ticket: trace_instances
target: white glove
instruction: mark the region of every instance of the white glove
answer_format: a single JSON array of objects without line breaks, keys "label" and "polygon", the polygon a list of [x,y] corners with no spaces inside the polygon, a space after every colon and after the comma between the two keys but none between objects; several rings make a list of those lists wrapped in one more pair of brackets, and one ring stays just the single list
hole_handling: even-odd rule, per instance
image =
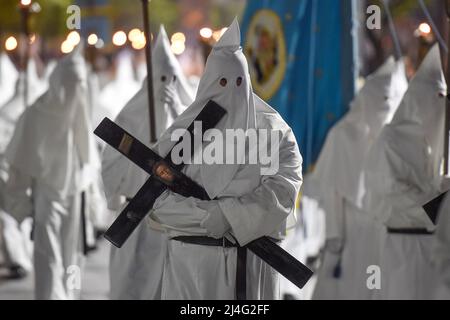
[{"label": "white glove", "polygon": [[181,102],[174,86],[169,85],[169,86],[164,87],[162,97],[162,102],[166,103],[170,105],[176,105],[181,104]]},{"label": "white glove", "polygon": [[201,221],[201,227],[207,230],[209,236],[218,239],[224,237],[225,233],[231,229],[230,225],[225,217],[216,200],[210,201],[202,201],[198,203],[198,207],[206,211],[207,213],[206,217]]},{"label": "white glove", "polygon": [[339,279],[342,273],[341,262],[343,246],[343,242],[342,239],[334,238],[326,241],[325,248],[324,262],[324,266],[330,267],[330,270],[326,270],[327,274],[332,275],[335,279]]}]

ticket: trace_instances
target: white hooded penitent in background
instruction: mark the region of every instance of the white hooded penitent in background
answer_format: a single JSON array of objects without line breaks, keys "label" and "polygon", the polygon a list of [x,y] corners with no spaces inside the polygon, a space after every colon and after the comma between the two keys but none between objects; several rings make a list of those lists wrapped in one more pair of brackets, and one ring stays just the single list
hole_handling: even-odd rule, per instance
[{"label": "white hooded penitent in background", "polygon": [[[142,223],[127,241],[121,249],[112,248],[110,263],[110,299],[145,299],[150,300],[161,299],[161,280],[167,243],[166,234],[158,230],[149,230],[146,224]],[[153,48],[153,83],[155,95],[155,116],[156,132],[158,136],[171,125],[177,116],[182,113],[193,100],[193,95],[187,86],[185,77],[177,60],[170,49],[170,44],[165,29],[161,26],[160,31]],[[104,185],[110,208],[119,211],[122,206],[121,198],[132,198],[145,182],[148,175],[115,150],[107,146],[103,154],[102,161]],[[149,146],[150,136],[147,84],[145,79],[143,86],[140,90],[125,106],[116,119],[116,123],[132,134],[141,141]]]},{"label": "white hooded penitent in background", "polygon": [[408,86],[405,71],[405,67],[403,61],[395,62],[391,56],[377,71],[367,78],[365,84],[352,103],[349,113],[335,126],[330,131],[312,177],[320,186],[320,193],[315,196],[324,210],[326,217],[326,243],[323,262],[319,274],[314,299],[372,299],[374,291],[369,290],[366,285],[367,273],[367,266],[378,264],[378,236],[379,230],[367,214],[363,212],[360,198],[363,191],[360,182],[365,158],[371,144],[378,135],[385,124],[390,122]]},{"label": "white hooded penitent in background", "polygon": [[[5,199],[6,209],[19,221],[34,213],[34,244],[35,298],[40,299],[67,299],[76,298],[80,292],[79,287],[67,281],[70,275],[67,271],[74,266],[81,267],[81,193],[89,188],[96,170],[99,170],[99,160],[87,114],[87,91],[86,66],[78,46],[72,53],[61,60],[50,77],[50,85],[48,91],[23,113],[18,122],[14,134],[5,154],[10,167],[9,178],[6,187],[7,195]],[[33,197],[28,193],[31,188]]]},{"label": "white hooded penitent in background", "polygon": [[[6,55],[2,55],[2,81],[5,86],[12,86],[13,90],[13,94],[8,96],[8,100],[0,106],[0,184],[4,184],[8,178],[7,169],[7,165],[3,160],[5,150],[13,134],[16,123],[18,119],[25,109],[24,96],[24,86],[23,75],[18,76],[17,71],[9,59]],[[4,209],[4,205],[0,202],[0,234],[2,243],[3,255],[6,258],[5,265],[15,267],[21,267],[27,270],[31,270],[31,261],[32,243],[29,238],[30,220],[28,219],[19,225]],[[28,75],[28,93],[29,101],[35,101],[38,96],[46,90],[46,80],[41,80],[38,76],[34,59],[29,60]],[[4,186],[0,187],[0,197],[6,197],[2,194],[4,191]],[[3,98],[4,91],[1,88],[0,94]]]},{"label": "white hooded penitent in background", "polygon": [[442,69],[439,48],[436,44],[429,52],[412,81],[391,123],[385,127],[369,151],[365,167],[365,178],[366,196],[364,200],[364,206],[370,214],[386,226],[388,232],[383,241],[380,262],[382,283],[381,288],[381,299],[430,299],[436,283],[436,273],[432,269],[432,248],[434,225],[422,207],[437,196],[450,188],[450,179],[443,176],[443,143],[445,100],[447,89]]},{"label": "white hooded penitent in background", "polygon": [[[117,69],[115,79],[106,85],[101,91],[99,99],[99,104],[109,112],[105,116],[115,118],[120,111],[125,105],[136,93],[140,87],[140,83],[136,80],[133,68],[132,59],[132,53],[128,50],[122,50],[117,56]],[[98,114],[95,119],[101,118]]]},{"label": "white hooded penitent in background", "polygon": [[[261,175],[261,165],[215,164],[198,164],[188,165],[183,171],[191,178],[204,187],[212,201],[201,201],[192,197],[186,198],[171,192],[166,192],[157,200],[150,216],[153,222],[167,230],[169,237],[181,235],[188,236],[205,236],[220,239],[227,232],[231,232],[240,244],[244,245],[265,235],[282,240],[285,235],[287,217],[295,212],[295,201],[302,182],[301,169],[302,159],[293,133],[277,112],[270,107],[253,93],[251,85],[247,62],[240,46],[240,32],[237,20],[235,20],[214,47],[207,61],[205,72],[201,79],[196,99],[193,103],[160,138],[157,148],[159,154],[165,156],[174,144],[171,140],[171,133],[176,129],[186,129],[208,102],[213,100],[227,110],[227,114],[216,127],[223,132],[227,129],[256,129],[279,130],[279,170],[274,176]],[[162,274],[162,299],[236,299],[235,281],[236,277],[237,249],[233,248],[197,245],[170,240]],[[247,260],[247,299],[274,299],[279,297],[278,275],[265,263],[248,251]],[[245,156],[248,160],[248,154],[236,154],[239,158]],[[229,141],[229,147],[235,148],[234,143]],[[262,147],[261,140],[258,147]],[[219,135],[213,138],[220,139]]]}]

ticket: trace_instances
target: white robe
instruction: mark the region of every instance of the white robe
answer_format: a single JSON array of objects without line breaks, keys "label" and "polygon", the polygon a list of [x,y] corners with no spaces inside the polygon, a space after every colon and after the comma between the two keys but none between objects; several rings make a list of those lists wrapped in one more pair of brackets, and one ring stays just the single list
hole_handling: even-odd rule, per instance
[{"label": "white robe", "polygon": [[[3,256],[5,257],[6,264],[10,266],[21,266],[27,270],[31,270],[31,257],[33,245],[28,232],[31,223],[30,219],[26,219],[23,223],[17,223],[11,215],[6,211],[4,206],[0,202],[0,235],[2,243]],[[8,165],[4,162],[3,155],[7,146],[11,139],[18,119],[25,110],[24,98],[23,94],[24,88],[23,78],[17,77],[12,73],[10,80],[15,88],[14,94],[0,108],[0,179],[4,184],[8,178]],[[29,70],[31,75],[29,79],[29,89],[30,101],[34,101],[41,92],[45,86],[45,81],[40,81],[35,73],[35,65],[32,63]],[[0,193],[6,192],[0,188]]]},{"label": "white robe", "polygon": [[[446,86],[442,70],[439,48],[436,44],[429,52],[411,83],[407,92],[391,123],[387,125],[372,146],[364,169],[366,193],[364,200],[365,206],[372,216],[389,229],[420,229],[432,232],[436,229],[422,207],[437,196],[450,188],[449,178],[443,177],[441,169],[443,149],[444,115]],[[416,235],[385,233],[385,237],[381,239],[380,261],[381,275],[381,299],[403,299],[407,300],[432,299],[437,279],[437,275],[432,264],[433,235]]]},{"label": "white robe", "polygon": [[352,103],[352,107],[348,114],[334,127],[330,131],[312,177],[320,186],[320,194],[316,194],[319,204],[326,214],[326,238],[327,242],[324,252],[324,260],[319,272],[317,285],[314,295],[314,299],[358,299],[365,300],[374,298],[374,291],[369,290],[366,285],[367,276],[366,271],[368,267],[378,263],[378,241],[380,229],[363,210],[360,199],[364,191],[361,184],[361,177],[366,155],[372,142],[379,133],[384,124],[390,121],[407,87],[407,82],[403,62],[397,62],[391,57],[373,74],[369,76],[364,86]]},{"label": "white robe", "polygon": [[[286,219],[295,206],[295,200],[301,184],[301,158],[295,138],[292,132],[279,115],[261,112],[257,116],[259,128],[264,128],[282,130],[283,134],[280,144],[280,168],[275,176],[260,176],[258,166],[242,166],[230,183],[219,195],[219,204],[221,209],[232,227],[232,232],[242,246],[262,236],[267,235],[280,240],[285,237]],[[163,299],[216,300],[235,299],[236,248],[209,247],[187,244],[171,240],[168,244],[168,252],[164,267],[162,289]],[[207,235],[207,231],[199,226],[207,213],[198,207],[198,199],[186,198],[169,192],[164,194],[158,199],[152,216],[168,229],[169,236],[188,235]],[[278,273],[250,252],[247,258],[247,296],[248,300],[259,299],[273,300],[279,297]],[[186,168],[185,173],[194,180],[199,181],[199,166],[191,165]]]},{"label": "white robe", "polygon": [[80,260],[81,252],[81,206],[80,192],[87,191],[92,182],[92,172],[98,169],[98,156],[93,139],[87,113],[85,63],[78,49],[60,61],[51,76],[49,90],[22,114],[17,124],[14,134],[5,154],[10,167],[5,200],[7,210],[19,221],[33,214],[34,218],[34,247],[35,293],[36,299],[73,299],[79,297],[82,265]]}]

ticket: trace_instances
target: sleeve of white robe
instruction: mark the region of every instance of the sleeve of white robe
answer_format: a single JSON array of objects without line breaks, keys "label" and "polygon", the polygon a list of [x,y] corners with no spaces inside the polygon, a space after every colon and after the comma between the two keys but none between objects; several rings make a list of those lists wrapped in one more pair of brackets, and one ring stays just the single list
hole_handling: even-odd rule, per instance
[{"label": "sleeve of white robe", "polygon": [[302,183],[302,159],[293,133],[289,130],[284,136],[280,144],[279,157],[279,171],[273,176],[263,176],[259,187],[251,193],[238,197],[219,200],[220,207],[231,226],[233,233],[241,246],[245,245],[254,240],[272,233],[285,221],[288,216],[294,212],[295,208],[296,199]]},{"label": "sleeve of white robe", "polygon": [[323,191],[323,196],[320,202],[320,206],[323,207],[325,213],[326,233],[326,241],[333,241],[338,248],[335,249],[340,250],[345,237],[345,229],[344,210],[343,206],[345,201],[339,193],[332,189],[328,190],[325,187]]},{"label": "sleeve of white robe", "polygon": [[19,223],[32,214],[33,207],[32,206],[32,202],[30,194],[30,190],[32,185],[32,178],[29,176],[19,171],[12,165],[11,165],[9,169],[9,177],[5,187],[5,207],[6,211],[12,215]]},{"label": "sleeve of white robe", "polygon": [[[253,192],[237,197],[226,197],[218,200],[220,208],[231,226],[233,233],[240,245],[244,245],[263,236],[269,235],[275,232],[295,209],[296,198],[302,183],[302,176],[301,171],[302,159],[293,133],[289,130],[283,137],[280,144],[279,157],[279,170],[274,176],[262,176],[260,184]],[[155,220],[172,230],[189,230],[190,234],[206,235],[207,231],[199,226],[208,212],[198,207],[199,200],[191,198],[185,198],[168,192],[157,200],[171,205],[165,205],[162,212],[156,203]]]}]

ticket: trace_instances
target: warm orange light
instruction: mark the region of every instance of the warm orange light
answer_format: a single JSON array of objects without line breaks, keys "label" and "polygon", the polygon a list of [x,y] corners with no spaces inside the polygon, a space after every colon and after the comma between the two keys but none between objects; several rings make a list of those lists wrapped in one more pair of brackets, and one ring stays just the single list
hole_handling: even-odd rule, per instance
[{"label": "warm orange light", "polygon": [[217,30],[219,31],[214,31],[212,35],[213,38],[216,42],[220,39],[221,35],[221,30]]},{"label": "warm orange light", "polygon": [[71,31],[68,35],[66,41],[74,47],[74,46],[78,45],[81,39],[81,38],[78,32],[76,31]]},{"label": "warm orange light", "polygon": [[74,46],[69,40],[65,40],[61,45],[61,51],[62,53],[67,54],[73,51],[74,47]]},{"label": "warm orange light", "polygon": [[5,42],[5,48],[7,51],[11,51],[16,49],[18,45],[17,39],[13,36],[11,36],[7,38]]},{"label": "warm orange light", "polygon": [[200,36],[206,39],[210,39],[213,35],[213,31],[209,28],[207,27],[205,27],[201,29],[199,33],[200,33]]},{"label": "warm orange light", "polygon": [[176,32],[178,33],[174,33],[171,38],[171,42],[174,42],[179,41],[184,42],[186,41],[186,37],[185,37],[184,33],[180,32]]},{"label": "warm orange light", "polygon": [[137,50],[143,49],[144,48],[146,44],[146,40],[145,35],[143,32],[140,32],[138,36],[137,34],[134,38],[133,36],[134,40],[132,42],[132,47]]},{"label": "warm orange light", "polygon": [[94,33],[93,33],[89,35],[87,39],[88,44],[92,46],[97,44],[98,40],[98,36]]},{"label": "warm orange light", "polygon": [[128,36],[128,40],[132,42],[138,40],[138,39],[141,35],[141,30],[137,28],[135,28],[130,31],[129,30]]},{"label": "warm orange light", "polygon": [[178,55],[182,54],[185,50],[185,45],[184,41],[177,40],[177,41],[172,42],[171,47],[173,53],[177,55]]},{"label": "warm orange light", "polygon": [[421,23],[419,26],[419,31],[423,34],[427,35],[431,33],[431,28],[429,24],[425,23]]},{"label": "warm orange light", "polygon": [[112,41],[114,45],[118,46],[122,46],[125,44],[127,40],[127,36],[125,32],[123,31],[117,31],[113,36]]}]

